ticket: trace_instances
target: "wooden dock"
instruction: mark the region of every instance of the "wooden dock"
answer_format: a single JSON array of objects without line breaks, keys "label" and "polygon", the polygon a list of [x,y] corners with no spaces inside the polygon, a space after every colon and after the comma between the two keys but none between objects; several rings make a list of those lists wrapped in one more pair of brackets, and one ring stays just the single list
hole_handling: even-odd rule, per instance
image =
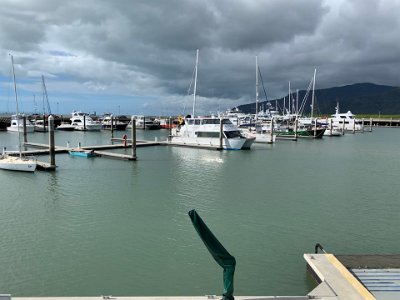
[{"label": "wooden dock", "polygon": [[95,155],[98,156],[112,158],[116,159],[129,160],[136,160],[137,158],[131,155],[122,154],[118,153],[111,152],[99,151],[94,151]]},{"label": "wooden dock", "polygon": [[45,162],[37,161],[37,168],[38,170],[49,171],[55,171],[57,166],[54,166],[50,164]]},{"label": "wooden dock", "polygon": [[332,254],[304,254],[304,257],[307,262],[309,270],[316,280],[320,283],[313,291],[308,294],[313,299],[335,299],[358,300],[374,300],[375,298],[345,266]]}]

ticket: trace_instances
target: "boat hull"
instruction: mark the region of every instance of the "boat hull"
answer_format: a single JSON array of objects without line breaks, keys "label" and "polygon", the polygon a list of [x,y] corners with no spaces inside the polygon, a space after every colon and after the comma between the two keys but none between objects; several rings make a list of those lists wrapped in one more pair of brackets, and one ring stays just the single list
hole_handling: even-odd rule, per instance
[{"label": "boat hull", "polygon": [[75,126],[74,126],[70,124],[63,124],[59,125],[56,129],[62,131],[73,131],[75,130]]},{"label": "boat hull", "polygon": [[[122,131],[126,129],[128,124],[122,123],[118,123],[113,125],[113,130],[118,130]],[[111,130],[111,124],[103,124],[102,127],[102,129],[107,130]]]},{"label": "boat hull", "polygon": [[0,169],[8,170],[13,171],[29,172],[33,172],[36,170],[37,164],[34,160],[17,157],[7,156],[3,156],[0,160]]},{"label": "boat hull", "polygon": [[278,131],[276,132],[278,137],[288,137],[293,138],[297,136],[299,138],[322,138],[326,129],[324,128],[319,128],[315,130],[312,129],[308,130],[301,130],[297,131],[297,135],[293,130],[285,131]]},{"label": "boat hull", "polygon": [[102,129],[102,125],[100,124],[86,124],[85,128],[83,125],[76,125],[74,129],[80,131],[100,131]]},{"label": "boat hull", "polygon": [[[18,131],[22,133],[24,129],[23,126],[19,126],[19,128],[18,130],[18,126],[9,126],[11,127],[7,127],[7,131],[12,132],[18,132]],[[26,132],[29,133],[33,133],[35,131],[35,127],[32,125],[27,125],[26,128]]]},{"label": "boat hull", "polygon": [[85,157],[94,157],[96,156],[94,152],[89,150],[79,150],[75,151],[71,150],[70,152],[69,150],[69,154],[72,156]]},{"label": "boat hull", "polygon": [[[187,145],[200,146],[220,147],[220,138],[196,138],[176,136],[171,136],[171,142],[176,143]],[[239,138],[227,139],[225,137],[222,141],[222,149],[227,150],[239,150],[244,149],[243,147],[248,139],[244,138]],[[249,146],[249,148],[254,140],[254,138]]]}]

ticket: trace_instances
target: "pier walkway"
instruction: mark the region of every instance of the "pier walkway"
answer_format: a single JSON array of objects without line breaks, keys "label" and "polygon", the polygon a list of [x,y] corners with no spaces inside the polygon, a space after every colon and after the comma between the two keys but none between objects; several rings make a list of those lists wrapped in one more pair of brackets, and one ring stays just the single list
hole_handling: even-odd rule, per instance
[{"label": "pier walkway", "polygon": [[304,257],[307,262],[309,270],[317,281],[321,284],[311,292],[308,295],[312,297],[311,299],[336,300],[342,299],[351,300],[372,300],[376,299],[340,261],[332,254],[305,254]]},{"label": "pier walkway", "polygon": [[[358,277],[356,270],[360,263],[365,263],[364,268],[374,268],[378,267],[382,269],[390,268],[391,276],[394,277],[393,268],[399,270],[400,264],[400,255],[384,256],[386,255],[366,256],[347,256],[324,253],[325,254],[304,254],[308,270],[319,284],[318,286],[305,296],[235,296],[235,300],[268,300],[272,299],[285,300],[306,300],[310,299],[329,300],[396,300],[400,299],[400,289],[397,289],[397,282],[389,291],[384,289],[373,293],[365,287],[372,284],[370,283],[364,284]],[[221,296],[211,295],[198,296],[138,297],[101,296],[93,297],[12,297],[8,294],[0,294],[0,300],[212,300],[221,299]],[[384,279],[387,284],[387,277]],[[377,288],[373,286],[373,290]]]}]

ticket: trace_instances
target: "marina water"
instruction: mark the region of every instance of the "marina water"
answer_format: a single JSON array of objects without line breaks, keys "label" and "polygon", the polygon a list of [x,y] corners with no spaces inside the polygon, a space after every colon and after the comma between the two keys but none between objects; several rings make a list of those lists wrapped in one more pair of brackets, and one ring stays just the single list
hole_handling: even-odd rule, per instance
[{"label": "marina water", "polygon": [[[351,134],[319,140],[279,141],[273,145],[254,145],[250,151],[215,151],[161,146],[137,148],[138,161],[132,162],[100,158],[87,159],[60,154],[56,155],[57,171],[26,174],[0,171],[1,200],[0,205],[0,263],[1,267],[0,292],[20,296],[96,296],[101,295],[130,296],[158,296],[222,294],[222,269],[214,262],[192,226],[186,212],[195,208],[220,241],[237,260],[235,279],[235,295],[305,295],[314,285],[307,273],[302,254],[313,252],[315,243],[319,242],[330,252],[341,254],[388,254],[400,252],[399,234],[400,222],[399,182],[400,166],[400,130],[392,128],[376,128],[373,133]],[[110,132],[56,132],[56,145],[65,146],[68,140],[71,146],[106,144],[110,143]],[[0,132],[0,146],[16,150],[17,137],[16,133]],[[138,131],[138,139],[166,139],[167,131]],[[48,136],[44,133],[35,133],[28,136],[30,142],[48,143]],[[48,161],[46,155],[38,160]]]}]

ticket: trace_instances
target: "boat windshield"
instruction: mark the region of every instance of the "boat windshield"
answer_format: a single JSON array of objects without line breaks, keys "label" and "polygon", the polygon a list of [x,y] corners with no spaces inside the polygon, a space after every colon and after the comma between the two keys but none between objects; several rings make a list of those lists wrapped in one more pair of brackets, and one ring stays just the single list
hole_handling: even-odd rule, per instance
[{"label": "boat windshield", "polygon": [[241,137],[240,131],[236,130],[237,131],[225,131],[224,133],[226,137],[226,138],[230,139],[231,138],[237,138]]}]

